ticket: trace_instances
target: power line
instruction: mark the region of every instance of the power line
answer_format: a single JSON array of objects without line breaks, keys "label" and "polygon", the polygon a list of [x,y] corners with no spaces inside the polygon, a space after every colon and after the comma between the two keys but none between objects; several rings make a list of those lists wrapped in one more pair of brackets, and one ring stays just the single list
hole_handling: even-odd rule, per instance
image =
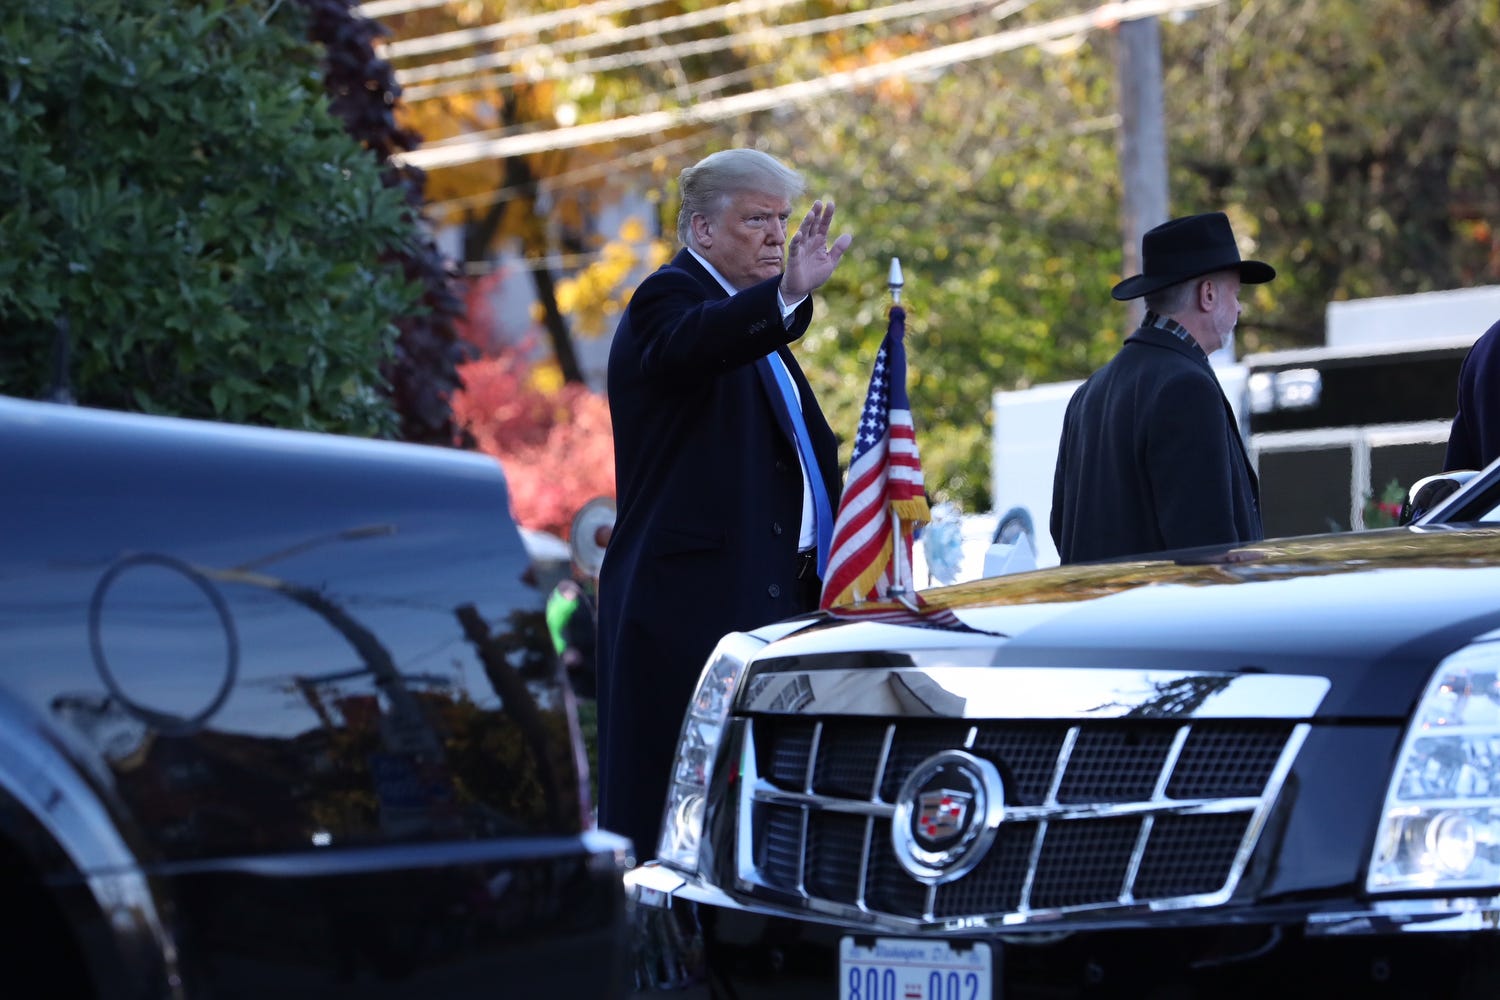
[{"label": "power line", "polygon": [[[981,7],[990,5],[969,0],[909,0],[872,10],[844,13],[787,24],[759,28],[688,42],[683,42],[558,64],[554,55],[571,50],[565,42],[470,57],[396,70],[396,80],[404,86],[451,76],[467,76],[480,70],[523,63],[534,55],[553,64],[551,68],[491,76],[484,81],[501,88],[524,81],[529,82],[637,66],[687,55],[703,55],[755,40],[781,40],[835,31],[854,25],[891,21],[957,7]],[[577,51],[613,44],[628,32],[623,30],[598,40],[597,36],[572,40]],[[658,33],[651,29],[679,18],[668,18],[664,21],[638,25],[630,37]],[[787,0],[741,0],[756,7],[779,7]],[[700,19],[709,12],[712,16],[702,22],[718,21],[723,6],[695,15],[680,15]],[[424,100],[426,96],[407,99]]]},{"label": "power line", "polygon": [[444,5],[450,0],[371,0],[353,8],[354,12],[369,19],[378,19],[382,17],[398,15]]},{"label": "power line", "polygon": [[[695,12],[655,20],[571,39],[531,46],[512,55],[512,61],[518,61],[536,50],[560,54],[612,45],[641,38],[727,20],[734,17],[806,2],[806,0],[732,0],[732,2]],[[518,33],[514,22],[509,21],[472,29],[465,29],[390,43],[385,46],[382,54],[391,59],[468,47],[494,41]],[[638,1],[607,0],[589,7],[562,13],[565,20],[557,23],[572,23],[586,16],[600,16],[645,5]]]},{"label": "power line", "polygon": [[[876,13],[866,12],[833,16],[786,26],[778,30],[777,41],[800,35],[831,32],[855,23],[894,19],[932,13],[943,8],[987,6],[988,2],[976,4],[971,0],[908,0],[887,7]],[[765,38],[765,31],[753,31],[653,50],[642,59],[632,53],[570,63],[565,71],[571,74],[617,69],[684,55],[702,54],[707,51],[730,47],[742,41],[756,41]],[[409,104],[432,97],[473,90],[486,85],[507,86],[524,80],[533,81],[557,74],[540,75],[506,74],[500,76],[403,90],[402,101]],[[526,125],[472,131],[431,141],[425,147],[432,149],[486,139],[528,134]],[[764,70],[760,66],[747,68],[695,83],[691,86],[693,99],[700,101],[707,95]],[[1005,18],[1032,4],[1036,0],[1009,0],[994,7],[996,18]],[[442,95],[428,94],[432,89],[442,89]]]},{"label": "power line", "polygon": [[[548,190],[577,185],[659,157],[669,157],[681,150],[700,143],[700,138],[694,136],[655,145],[649,149],[550,176],[540,182],[540,186]],[[511,186],[426,204],[424,211],[436,215],[460,209],[485,206],[520,194],[520,187]],[[1069,123],[1057,131],[1045,134],[1043,139],[1065,136],[1071,138],[1120,128],[1122,118],[1117,112],[1086,120]],[[1008,152],[1041,144],[1036,140],[1000,142],[990,147],[991,154]]]},{"label": "power line", "polygon": [[[382,55],[391,59],[448,50],[502,39],[513,35],[537,33],[581,21],[639,9],[650,6],[658,0],[598,0],[592,3],[566,10],[509,19],[500,23],[477,28],[457,30],[395,41],[382,45]],[[379,6],[382,2],[395,3],[417,2],[424,6],[435,5],[450,0],[374,0],[369,6]]]},{"label": "power line", "polygon": [[573,269],[590,265],[602,256],[602,251],[589,251],[573,254],[555,254],[538,257],[529,257],[517,258],[500,263],[489,261],[468,261],[463,264],[463,270],[466,275],[485,275],[501,270],[533,271],[544,270],[548,271]]},{"label": "power line", "polygon": [[[697,138],[683,138],[655,145],[648,149],[549,176],[540,185],[549,190],[577,185],[662,157],[667,157],[698,142]],[[428,204],[424,210],[431,214],[440,215],[452,211],[489,205],[516,195],[522,190],[518,187],[513,186]]]},{"label": "power line", "polygon": [[698,103],[690,107],[643,114],[609,121],[476,141],[432,149],[422,148],[392,156],[394,161],[428,170],[482,161],[619,140],[696,124],[704,124],[865,87],[893,76],[920,73],[1047,41],[1087,32],[1119,21],[1203,8],[1221,0],[1133,0],[1105,4],[1088,12],[905,56],[877,65],[832,74],[816,79]]},{"label": "power line", "polygon": [[[458,81],[401,88],[404,103],[415,103],[488,87],[501,88],[524,82],[533,82],[632,67],[732,48],[742,42],[780,41],[795,37],[826,33],[854,25],[922,15],[953,7],[988,6],[971,0],[908,0],[872,12],[842,13],[824,18],[721,36],[613,55],[606,55],[553,65],[551,69],[532,69],[487,76],[474,76]],[[995,4],[996,18],[1002,18],[1032,4],[1036,0],[1011,0],[1007,3]],[[508,51],[504,58],[490,56],[500,67],[515,63],[514,54]],[[400,71],[395,77],[405,83]]]}]

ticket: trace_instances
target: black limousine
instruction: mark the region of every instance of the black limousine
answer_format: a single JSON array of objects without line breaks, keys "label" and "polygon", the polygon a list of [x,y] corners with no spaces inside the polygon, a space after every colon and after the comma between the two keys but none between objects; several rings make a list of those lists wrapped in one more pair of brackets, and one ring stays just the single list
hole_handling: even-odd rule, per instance
[{"label": "black limousine", "polygon": [[93,998],[614,997],[628,950],[622,877],[632,848],[623,838],[594,829],[584,751],[571,698],[548,639],[539,584],[510,512],[504,474],[491,458],[447,449],[101,411],[0,398],[0,865],[0,995]]},{"label": "black limousine", "polygon": [[1004,1000],[1085,997],[1492,997],[1500,990],[1500,464],[1403,527],[1168,553],[1158,558],[1061,567],[922,592],[920,605],[878,604],[726,636],[707,664],[685,722],[657,858],[626,875],[633,907],[650,940],[639,975],[648,990],[752,1000]]}]

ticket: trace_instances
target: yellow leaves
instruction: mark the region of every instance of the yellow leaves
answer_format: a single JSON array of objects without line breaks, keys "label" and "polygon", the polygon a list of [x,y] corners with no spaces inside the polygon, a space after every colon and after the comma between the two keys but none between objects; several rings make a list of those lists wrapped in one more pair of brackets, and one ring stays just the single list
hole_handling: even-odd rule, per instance
[{"label": "yellow leaves", "polygon": [[586,290],[583,286],[587,284],[588,268],[579,278],[564,279],[557,284],[556,297],[559,308],[564,314],[570,315],[577,311],[579,303],[586,296]]},{"label": "yellow leaves", "polygon": [[1317,121],[1309,121],[1306,127],[1306,139],[1308,151],[1314,155],[1320,155],[1325,152],[1324,131],[1322,123]]},{"label": "yellow leaves", "polygon": [[565,383],[563,375],[560,368],[555,361],[551,359],[537,363],[530,371],[527,376],[526,381],[531,387],[544,396],[552,396],[559,392]]},{"label": "yellow leaves", "polygon": [[646,238],[646,230],[643,222],[637,216],[631,216],[622,224],[619,234],[620,239],[629,243],[640,243]]},{"label": "yellow leaves", "polygon": [[[620,238],[605,244],[597,259],[576,275],[557,282],[556,293],[559,309],[570,318],[573,331],[584,336],[599,336],[609,331],[609,323],[625,305],[631,288],[627,284],[634,270],[642,263],[641,242],[645,235],[645,225],[638,219],[633,217],[621,227]],[[658,241],[645,249],[648,260],[655,267],[658,255],[664,260],[665,250]]]},{"label": "yellow leaves", "polygon": [[473,103],[468,94],[460,97],[409,104],[399,101],[396,107],[396,117],[402,127],[412,129],[420,135],[425,143],[451,137],[462,132],[465,121],[473,121]]}]

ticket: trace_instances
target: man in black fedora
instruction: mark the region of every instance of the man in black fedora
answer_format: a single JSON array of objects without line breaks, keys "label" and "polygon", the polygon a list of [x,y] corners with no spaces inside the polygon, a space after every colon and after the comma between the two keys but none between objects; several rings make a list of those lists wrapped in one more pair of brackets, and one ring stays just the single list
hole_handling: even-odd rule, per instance
[{"label": "man in black fedora", "polygon": [[1234,414],[1209,363],[1209,354],[1229,345],[1239,313],[1240,285],[1271,282],[1276,271],[1263,262],[1241,259],[1229,221],[1222,212],[1176,218],[1149,231],[1143,238],[1143,273],[1120,281],[1111,293],[1119,301],[1145,297],[1146,316],[1112,360],[1081,385],[1067,406],[1055,470],[1050,530],[1064,564],[1138,555],[1203,545],[1247,542],[1263,538],[1257,484]]}]

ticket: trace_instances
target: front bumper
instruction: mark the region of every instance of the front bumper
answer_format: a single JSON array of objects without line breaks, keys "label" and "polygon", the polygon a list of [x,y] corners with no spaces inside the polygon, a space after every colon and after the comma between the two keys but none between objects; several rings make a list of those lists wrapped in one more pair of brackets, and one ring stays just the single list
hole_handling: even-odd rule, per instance
[{"label": "front bumper", "polygon": [[[1500,990],[1500,899],[1386,901],[1366,907],[1316,905],[1220,908],[1112,916],[1107,920],[1072,919],[1054,926],[956,933],[989,941],[994,958],[991,996],[997,1000],[1085,997],[1180,998],[1321,998],[1342,995],[1369,997],[1494,997]],[[839,944],[844,935],[876,932],[745,903],[652,862],[626,873],[627,900],[635,930],[634,982],[636,993],[715,998],[794,1000],[839,998]]]}]

